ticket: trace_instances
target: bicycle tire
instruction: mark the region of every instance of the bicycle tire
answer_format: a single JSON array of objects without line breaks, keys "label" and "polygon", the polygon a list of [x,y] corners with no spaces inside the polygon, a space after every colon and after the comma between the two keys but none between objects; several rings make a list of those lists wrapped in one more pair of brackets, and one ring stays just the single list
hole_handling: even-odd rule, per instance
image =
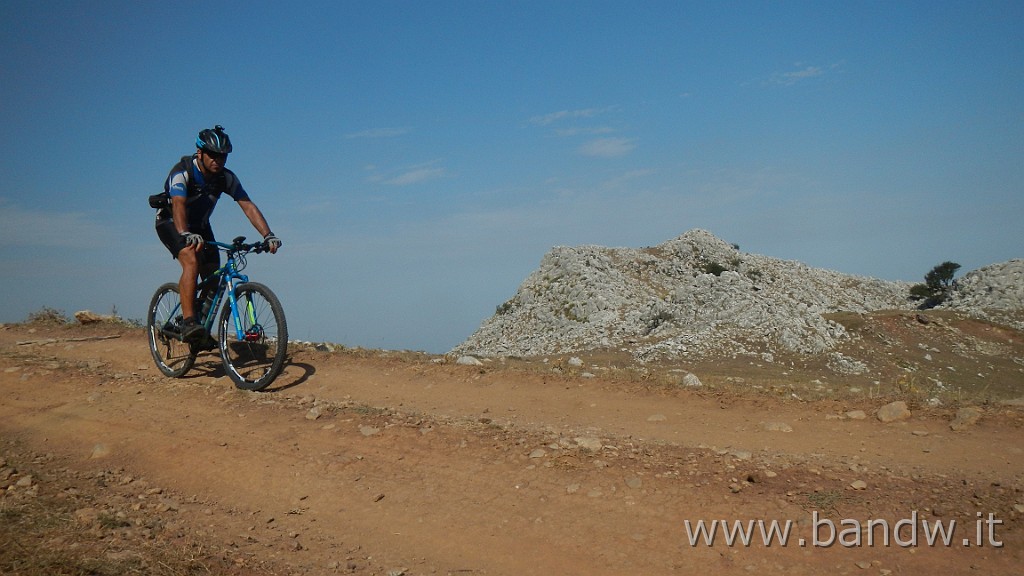
[{"label": "bicycle tire", "polygon": [[147,330],[150,350],[157,367],[166,377],[179,378],[189,371],[195,363],[196,355],[191,346],[173,334],[176,328],[180,331],[181,311],[179,289],[177,283],[165,283],[159,287],[153,296],[147,314]]},{"label": "bicycle tire", "polygon": [[280,374],[286,358],[288,338],[286,321],[282,305],[276,295],[265,285],[253,282],[237,285],[235,291],[243,337],[242,341],[238,339],[231,306],[227,302],[222,311],[219,326],[219,345],[223,364],[227,374],[238,388],[246,390],[263,390]]}]

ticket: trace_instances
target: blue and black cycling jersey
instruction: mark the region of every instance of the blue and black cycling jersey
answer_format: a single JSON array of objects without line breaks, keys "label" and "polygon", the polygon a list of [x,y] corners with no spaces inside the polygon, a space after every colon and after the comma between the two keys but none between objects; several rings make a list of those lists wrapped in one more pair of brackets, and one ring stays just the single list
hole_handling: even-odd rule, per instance
[{"label": "blue and black cycling jersey", "polygon": [[[171,198],[178,197],[186,198],[187,225],[189,230],[198,230],[208,228],[210,217],[221,195],[226,194],[237,202],[249,200],[248,195],[233,172],[225,168],[221,173],[208,178],[204,176],[199,168],[196,156],[186,156],[172,168],[165,182],[164,189]],[[157,214],[158,221],[172,218],[170,207],[160,210]]]}]

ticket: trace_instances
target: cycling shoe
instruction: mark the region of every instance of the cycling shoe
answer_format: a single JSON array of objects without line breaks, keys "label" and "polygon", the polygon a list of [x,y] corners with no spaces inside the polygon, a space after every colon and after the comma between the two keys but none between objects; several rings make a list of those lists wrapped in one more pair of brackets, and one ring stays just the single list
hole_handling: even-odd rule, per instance
[{"label": "cycling shoe", "polygon": [[182,340],[187,343],[197,343],[209,337],[204,327],[196,322],[194,319],[188,318],[183,323],[181,329]]}]

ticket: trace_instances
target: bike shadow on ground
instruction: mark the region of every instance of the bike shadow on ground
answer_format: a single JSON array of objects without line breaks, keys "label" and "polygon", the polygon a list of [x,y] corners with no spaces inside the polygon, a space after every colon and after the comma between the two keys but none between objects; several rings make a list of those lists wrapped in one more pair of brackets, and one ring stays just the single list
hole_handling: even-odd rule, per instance
[{"label": "bike shadow on ground", "polygon": [[[285,362],[281,373],[269,387],[257,392],[266,393],[280,392],[306,383],[310,377],[316,373],[316,368],[310,364],[299,362],[293,362],[289,357]],[[227,374],[218,355],[205,356],[201,354],[197,359],[193,369],[185,378],[198,377],[227,378]]]}]

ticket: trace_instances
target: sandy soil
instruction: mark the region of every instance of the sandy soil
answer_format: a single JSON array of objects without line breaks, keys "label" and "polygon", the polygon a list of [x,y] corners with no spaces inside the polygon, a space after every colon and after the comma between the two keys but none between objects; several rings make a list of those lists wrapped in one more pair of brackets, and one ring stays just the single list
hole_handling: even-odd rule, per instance
[{"label": "sandy soil", "polygon": [[[88,328],[5,326],[0,335],[0,512],[32,498],[69,502],[81,547],[113,563],[143,557],[156,545],[204,564],[206,573],[259,574],[657,575],[666,574],[1019,574],[1024,558],[1024,414],[1017,405],[982,405],[982,419],[959,432],[950,429],[954,409],[915,410],[911,418],[885,424],[873,416],[882,402],[813,402],[483,366],[471,367],[384,354],[295,350],[285,372],[268,392],[252,393],[235,390],[214,355],[204,355],[185,379],[165,379],[153,367],[142,330],[102,326]],[[728,543],[719,525],[713,545],[688,533],[701,520],[754,526],[751,544]],[[757,523],[792,522],[787,543],[765,545]],[[62,544],[68,536],[32,537],[14,543],[27,556]],[[949,545],[926,541],[938,522],[948,529],[956,524]]]}]

